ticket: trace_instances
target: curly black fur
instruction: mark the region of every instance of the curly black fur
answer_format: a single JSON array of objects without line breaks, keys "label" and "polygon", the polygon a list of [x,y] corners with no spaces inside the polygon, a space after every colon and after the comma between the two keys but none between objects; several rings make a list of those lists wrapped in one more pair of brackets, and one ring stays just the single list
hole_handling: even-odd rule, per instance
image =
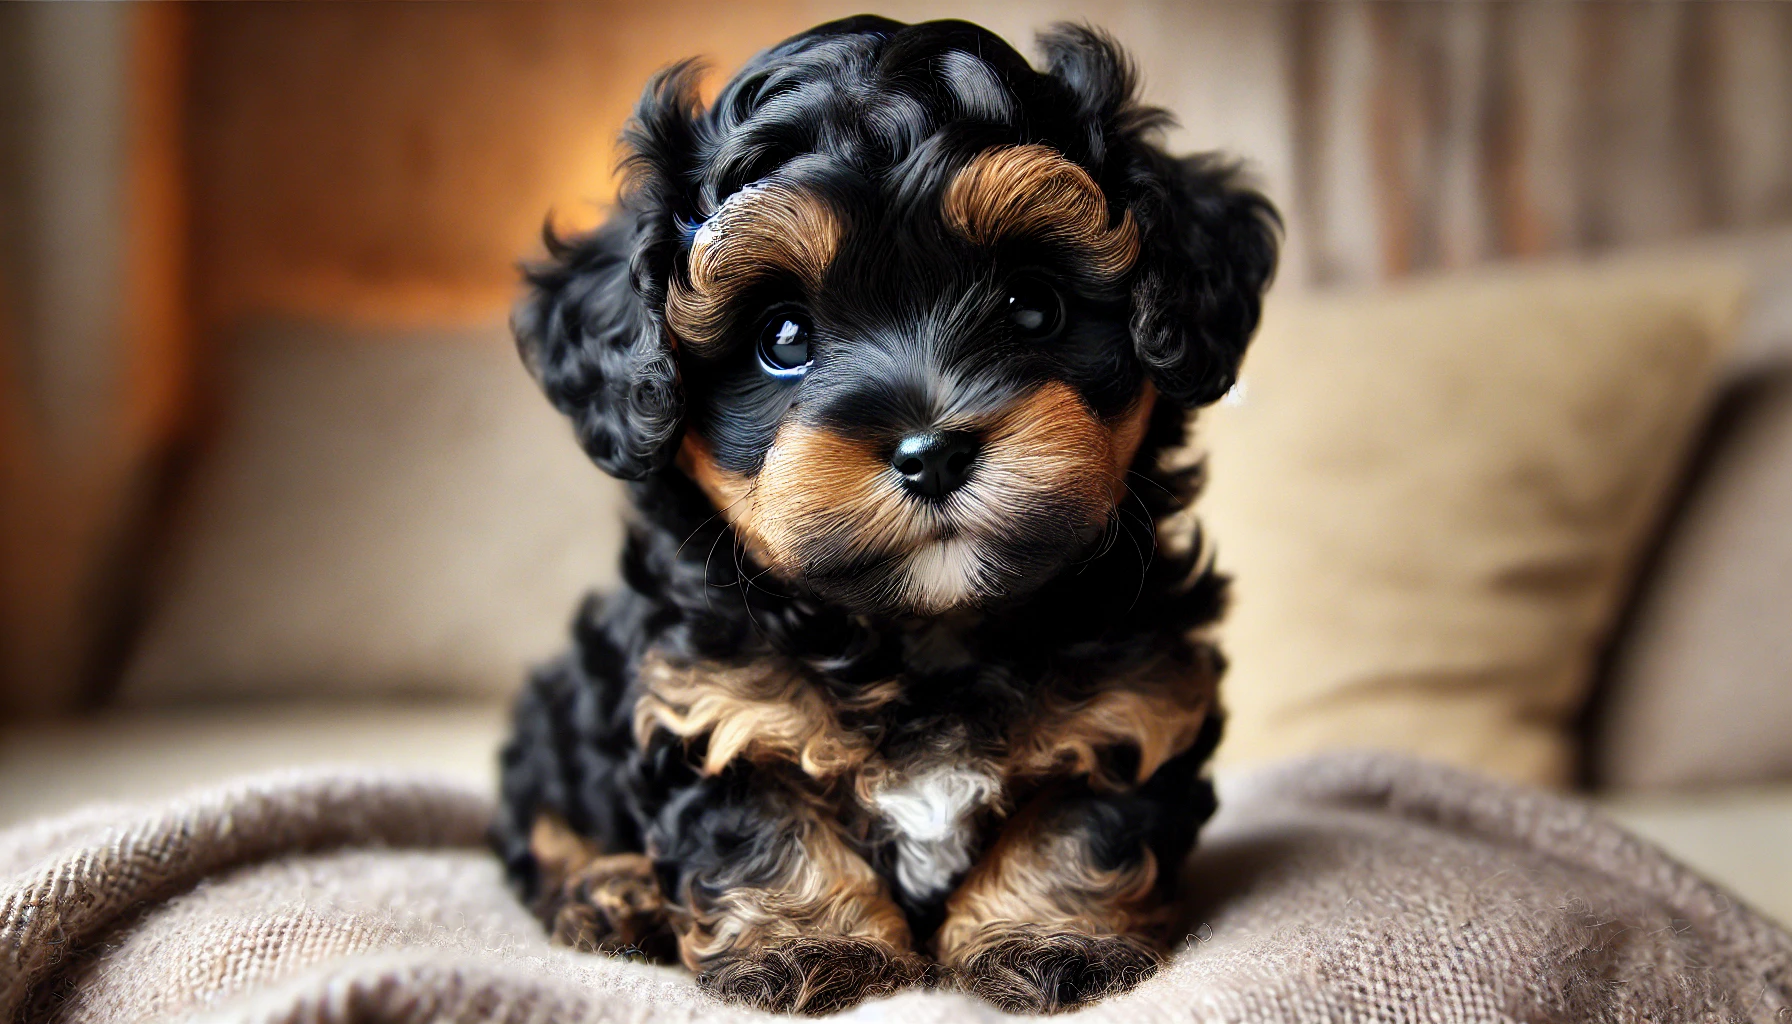
[{"label": "curly black fur", "polygon": [[[922,747],[946,725],[969,730],[973,745],[994,750],[1035,703],[1048,676],[1108,676],[1166,659],[1217,675],[1220,654],[1190,634],[1221,615],[1226,587],[1194,546],[1167,549],[1155,529],[1194,497],[1200,472],[1161,468],[1158,456],[1183,443],[1186,412],[1231,388],[1276,262],[1276,216],[1263,197],[1239,185],[1234,166],[1211,156],[1171,159],[1152,140],[1168,116],[1135,103],[1133,77],[1119,49],[1093,30],[1061,26],[1042,38],[1046,68],[1037,72],[999,38],[962,21],[909,25],[863,16],[819,27],[755,57],[702,109],[695,64],[674,65],[649,84],[626,134],[628,183],[615,216],[596,232],[565,239],[547,232],[548,260],[527,270],[532,291],[513,319],[521,355],[598,467],[628,480],[634,509],[618,592],[588,599],[575,617],[571,650],[533,675],[517,704],[514,735],[503,751],[503,806],[493,837],[511,875],[533,901],[543,884],[529,841],[534,821],[549,812],[607,852],[650,852],[671,903],[773,878],[790,857],[788,819],[767,783],[802,788],[797,772],[735,763],[715,776],[699,771],[702,751],[662,732],[638,746],[633,727],[638,668],[649,651],[686,663],[787,659],[844,706],[869,685],[900,679],[902,698],[872,714],[842,716],[889,755]],[[722,465],[750,473],[787,398],[741,410],[756,384],[736,359],[707,362],[676,351],[664,318],[668,287],[681,270],[689,229],[745,185],[823,154],[835,170],[812,180],[862,217],[890,225],[891,245],[928,270],[904,271],[887,261],[863,268],[859,293],[977,286],[974,266],[955,277],[907,224],[924,222],[950,172],[989,146],[1047,144],[1089,173],[1107,197],[1115,221],[1128,212],[1139,226],[1140,256],[1120,293],[1077,292],[1074,311],[1089,324],[1060,364],[1013,362],[1012,386],[1046,378],[1068,382],[1096,414],[1112,416],[1149,380],[1160,394],[1106,537],[1021,595],[930,623],[828,601],[798,579],[768,577],[700,487],[673,463],[687,428],[712,439]],[[1201,768],[1220,735],[1216,712],[1198,741],[1134,789],[1118,793],[1086,788],[1061,809],[1081,822],[1094,860],[1117,868],[1151,852],[1163,866],[1179,863],[1214,804]],[[964,984],[1007,1005],[1050,1010],[1137,980],[1157,963],[1134,938],[1025,935],[980,955],[991,971]],[[863,996],[864,986],[790,967],[851,952],[875,986],[913,979],[913,965],[873,943],[819,944],[707,966],[713,987],[770,1007],[836,1007]],[[902,898],[917,942],[938,923],[942,901]],[[961,654],[942,662],[934,649],[942,622]],[[882,871],[889,855],[871,838],[860,852]],[[1107,751],[1119,775],[1140,755],[1124,748]]]}]

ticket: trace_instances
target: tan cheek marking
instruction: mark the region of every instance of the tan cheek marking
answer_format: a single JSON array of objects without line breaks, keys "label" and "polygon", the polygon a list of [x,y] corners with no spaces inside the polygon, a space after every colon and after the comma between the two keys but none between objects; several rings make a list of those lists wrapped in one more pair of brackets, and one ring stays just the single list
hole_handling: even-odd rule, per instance
[{"label": "tan cheek marking", "polygon": [[1022,145],[985,150],[956,174],[944,193],[941,212],[947,224],[974,244],[989,245],[1007,238],[1033,238],[1061,243],[1080,254],[1095,277],[1112,280],[1123,276],[1134,264],[1139,250],[1138,230],[1129,210],[1115,227],[1109,228],[1107,202],[1100,188],[1087,172],[1046,145]]},{"label": "tan cheek marking", "polygon": [[1073,389],[1061,382],[1047,382],[1004,413],[994,422],[987,435],[985,468],[991,484],[999,490],[1031,494],[1047,492],[1060,497],[1072,497],[1094,510],[1109,504],[1111,485],[1108,478],[1113,460],[1108,430],[1096,419]]},{"label": "tan cheek marking", "polygon": [[707,443],[693,433],[687,432],[684,437],[678,457],[678,465],[699,487],[727,519],[738,514],[737,507],[752,489],[750,479],[720,468],[715,462]]},{"label": "tan cheek marking", "polygon": [[1068,385],[1051,381],[1003,416],[989,435],[992,463],[998,472],[1014,472],[1039,479],[1062,481],[1052,489],[1059,494],[1076,494],[1093,506],[1116,503],[1125,493],[1127,473],[1143,439],[1156,399],[1156,389],[1147,382],[1131,407],[1107,425],[1094,418],[1080,398]]},{"label": "tan cheek marking", "polygon": [[783,183],[769,182],[753,186],[727,201],[702,230],[688,257],[686,280],[675,275],[669,286],[666,304],[666,321],[681,345],[699,352],[719,346],[724,341],[734,304],[749,287],[775,272],[787,274],[812,293],[818,290],[837,251],[844,229],[837,215],[818,196]]},{"label": "tan cheek marking", "polygon": [[757,477],[749,478],[718,468],[701,438],[687,432],[679,463],[723,514],[751,553],[771,570],[787,574],[797,571],[796,549],[804,538],[835,531],[849,535],[864,552],[890,551],[916,539],[925,524],[914,509],[900,499],[885,462],[869,444],[823,430],[790,423],[780,430]]},{"label": "tan cheek marking", "polygon": [[1114,478],[1113,498],[1117,502],[1125,491],[1127,474],[1141,444],[1157,399],[1157,393],[1153,385],[1147,381],[1133,406],[1112,425],[1112,470]]},{"label": "tan cheek marking", "polygon": [[890,542],[913,517],[896,491],[893,473],[871,445],[829,431],[789,424],[779,432],[758,477],[754,505],[755,527],[771,550],[789,555],[804,538],[820,533],[849,534],[862,550],[876,550]]},{"label": "tan cheek marking", "polygon": [[717,465],[705,441],[687,430],[678,453],[678,467],[698,485],[723,518],[734,530],[750,554],[763,564],[771,564],[760,540],[751,529],[751,499],[753,484],[751,479],[724,469]]}]

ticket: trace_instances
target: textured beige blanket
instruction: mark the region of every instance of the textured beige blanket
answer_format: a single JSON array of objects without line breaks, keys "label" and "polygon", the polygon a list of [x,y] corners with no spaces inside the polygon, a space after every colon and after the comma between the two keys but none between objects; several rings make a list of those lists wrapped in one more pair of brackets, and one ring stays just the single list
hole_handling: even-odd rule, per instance
[{"label": "textured beige blanket", "polygon": [[[1133,992],[1082,1012],[1088,1022],[1209,1021],[1792,1021],[1792,936],[1577,803],[1387,756],[1331,756],[1222,781],[1222,807],[1191,864],[1190,938],[1171,966]],[[97,809],[0,834],[0,1021],[573,1021],[734,1022],[766,1016],[716,1005],[678,972],[551,948],[504,888],[497,866],[479,847],[490,804],[485,796],[442,782],[351,773],[308,773],[255,779],[154,807]],[[1000,1013],[963,995],[916,991],[848,1012],[848,1018],[921,1024],[1001,1019]]]}]

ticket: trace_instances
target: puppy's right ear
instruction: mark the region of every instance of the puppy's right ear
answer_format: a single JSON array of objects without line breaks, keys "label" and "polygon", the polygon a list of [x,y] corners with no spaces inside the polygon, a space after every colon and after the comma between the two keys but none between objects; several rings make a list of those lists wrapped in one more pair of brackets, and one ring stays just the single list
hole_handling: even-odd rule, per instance
[{"label": "puppy's right ear", "polygon": [[681,434],[683,402],[677,365],[663,328],[631,281],[629,266],[637,235],[636,216],[623,209],[595,232],[566,240],[544,230],[549,259],[525,270],[531,293],[514,309],[511,324],[522,359],[556,409],[571,419],[581,447],[602,470],[624,479],[640,479],[669,463]]},{"label": "puppy's right ear", "polygon": [[672,463],[684,428],[684,398],[673,344],[663,322],[664,299],[680,243],[678,221],[688,213],[681,182],[694,147],[699,68],[689,62],[667,69],[650,82],[623,137],[630,151],[620,205],[605,224],[589,234],[566,237],[544,228],[548,259],[524,269],[530,292],[512,313],[511,324],[521,358],[555,407],[572,420],[581,448],[601,469],[622,479],[641,479]]}]

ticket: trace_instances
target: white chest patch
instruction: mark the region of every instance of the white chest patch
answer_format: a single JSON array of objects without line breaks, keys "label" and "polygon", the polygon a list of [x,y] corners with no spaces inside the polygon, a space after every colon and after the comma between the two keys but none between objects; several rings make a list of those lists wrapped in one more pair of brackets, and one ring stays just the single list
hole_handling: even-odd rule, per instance
[{"label": "white chest patch", "polygon": [[999,797],[1000,783],[986,773],[964,765],[940,765],[878,789],[872,800],[896,834],[896,882],[911,898],[926,900],[943,894],[970,866],[974,853],[976,812]]}]

